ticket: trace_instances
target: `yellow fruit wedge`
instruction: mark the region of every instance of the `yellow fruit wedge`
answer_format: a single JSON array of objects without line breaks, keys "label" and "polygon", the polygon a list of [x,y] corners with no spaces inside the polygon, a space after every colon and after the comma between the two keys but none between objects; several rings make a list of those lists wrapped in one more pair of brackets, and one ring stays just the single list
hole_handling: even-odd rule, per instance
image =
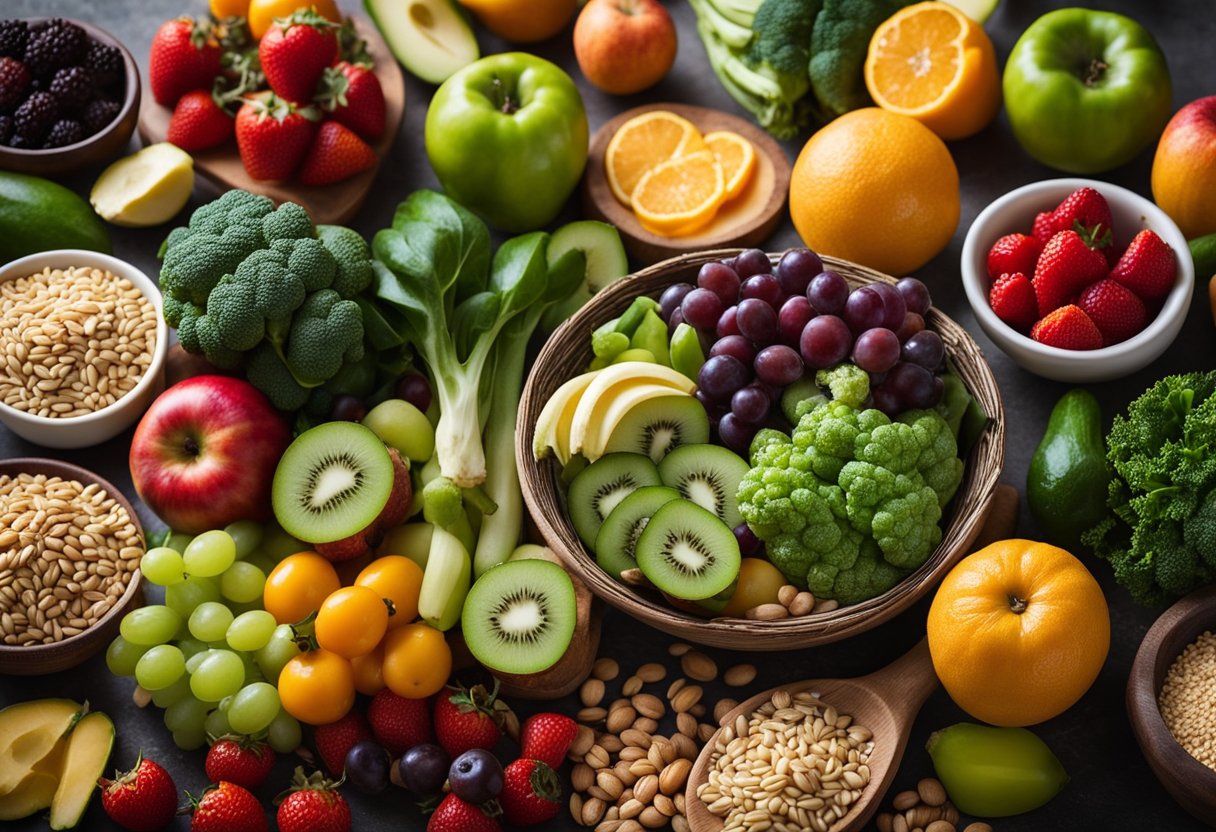
[{"label": "yellow fruit wedge", "polygon": [[81,716],[82,706],[76,702],[64,699],[42,699],[14,704],[0,711],[0,797],[29,786],[25,778],[36,770],[58,772],[57,764],[48,769],[38,764],[60,753],[65,745],[65,737]]},{"label": "yellow fruit wedge", "polygon": [[100,175],[91,192],[90,202],[101,217],[117,225],[131,227],[148,227],[166,223],[182,210],[191,195],[194,181],[193,160],[188,153],[169,143],[151,145],[110,165]]},{"label": "yellow fruit wedge", "polygon": [[533,449],[534,458],[538,460],[545,458],[551,449],[563,465],[568,463],[571,455],[569,446],[570,430],[580,397],[601,371],[592,371],[573,378],[561,385],[551,396],[543,408],[537,420],[534,436]]},{"label": "yellow fruit wedge", "polygon": [[692,394],[695,384],[686,377],[670,368],[653,363],[632,361],[611,365],[598,372],[596,377],[579,397],[571,425],[567,449],[570,455],[582,453],[592,462],[598,456],[588,456],[585,444],[588,436],[614,398],[630,387],[649,385],[662,385],[670,387],[674,393]]},{"label": "yellow fruit wedge", "polygon": [[700,132],[691,122],[669,111],[657,110],[634,117],[623,124],[613,136],[605,152],[605,174],[611,190],[618,200],[629,207],[633,191],[646,173],[663,162],[703,149],[704,144]]},{"label": "yellow fruit wedge", "polygon": [[90,712],[79,721],[69,736],[65,757],[57,786],[50,805],[50,825],[52,830],[62,830],[75,828],[86,810],[111,753],[115,734],[114,725],[108,716],[100,712]]},{"label": "yellow fruit wedge", "polygon": [[723,169],[712,152],[704,150],[667,161],[647,172],[632,193],[632,206],[639,220],[649,229],[658,234],[672,236],[688,235],[700,229],[711,221],[726,197],[726,185]]},{"label": "yellow fruit wedge", "polygon": [[582,453],[590,459],[596,459],[605,454],[608,442],[615,430],[630,410],[644,402],[658,398],[668,398],[675,395],[687,395],[667,385],[652,383],[626,387],[610,401],[602,404],[594,419],[589,426]]},{"label": "yellow fruit wedge", "polygon": [[704,141],[707,149],[712,152],[722,167],[725,180],[725,199],[729,201],[741,193],[750,181],[757,164],[754,147],[746,138],[729,131],[715,131],[704,136]]}]

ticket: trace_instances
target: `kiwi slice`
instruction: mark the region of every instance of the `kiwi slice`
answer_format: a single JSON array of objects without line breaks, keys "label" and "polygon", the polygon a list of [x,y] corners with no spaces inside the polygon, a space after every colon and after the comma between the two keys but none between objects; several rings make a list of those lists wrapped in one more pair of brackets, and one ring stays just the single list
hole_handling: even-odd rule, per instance
[{"label": "kiwi slice", "polygon": [[635,554],[639,568],[656,587],[674,597],[687,600],[698,600],[710,598],[727,589],[737,578],[741,562],[739,546],[732,530],[715,515],[688,500],[672,500],[661,506],[649,520],[638,539]]},{"label": "kiwi slice", "polygon": [[659,473],[653,462],[646,456],[634,453],[611,453],[601,457],[582,471],[571,481],[567,495],[570,515],[577,534],[588,548],[592,548],[604,519],[628,495],[644,486],[657,486],[661,484]]},{"label": "kiwi slice", "polygon": [[679,492],[672,488],[661,486],[647,486],[637,490],[623,499],[606,517],[596,537],[593,548],[598,565],[612,577],[618,579],[623,570],[637,568],[634,552],[638,538],[652,515],[664,504],[680,497]]},{"label": "kiwi slice", "polygon": [[648,455],[656,465],[673,449],[683,445],[707,443],[709,438],[709,421],[703,405],[693,397],[674,394],[645,401],[630,409],[613,430],[605,446],[605,452],[629,452]]},{"label": "kiwi slice", "polygon": [[660,476],[664,485],[674,488],[686,499],[713,513],[732,529],[743,522],[737,506],[736,495],[740,481],[749,469],[748,463],[736,454],[721,446],[705,444],[696,445],[688,444],[673,450],[659,464]]},{"label": "kiwi slice", "polygon": [[526,559],[508,561],[489,570],[476,580],[465,599],[461,619],[463,636],[470,651],[477,660],[490,669],[513,674],[529,674],[547,669],[561,659],[570,644],[575,628],[577,616],[575,591],[569,576],[563,568],[549,561]]},{"label": "kiwi slice", "polygon": [[357,423],[343,421],[326,423],[301,433],[283,453],[275,472],[272,485],[272,504],[276,519],[287,533],[301,540],[316,544],[340,540],[357,534],[375,521],[391,495],[394,483],[394,464],[385,443],[369,428]]}]

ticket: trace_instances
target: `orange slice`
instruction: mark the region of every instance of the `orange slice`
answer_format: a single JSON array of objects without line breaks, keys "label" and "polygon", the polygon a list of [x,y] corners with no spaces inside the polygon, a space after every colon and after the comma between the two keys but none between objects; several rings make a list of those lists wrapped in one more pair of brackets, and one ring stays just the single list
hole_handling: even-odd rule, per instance
[{"label": "orange slice", "polygon": [[725,198],[725,179],[722,166],[711,151],[703,150],[667,161],[645,173],[632,193],[631,200],[635,213],[644,226],[656,233],[671,236],[685,235],[696,231],[710,221]]},{"label": "orange slice", "polygon": [[932,0],[905,7],[880,25],[871,39],[864,68],[866,86],[876,103],[883,109],[916,118],[945,140],[960,139],[978,132],[995,116],[1000,102],[1000,83],[994,48],[983,27],[949,4]]},{"label": "orange slice", "polygon": [[689,121],[669,111],[657,110],[645,113],[629,120],[619,128],[610,141],[605,153],[605,172],[610,188],[617,199],[627,206],[631,206],[631,194],[646,173],[656,166],[673,158],[703,149],[703,141],[699,130]]},{"label": "orange slice", "polygon": [[725,198],[729,200],[741,193],[750,180],[756,165],[756,154],[753,146],[746,138],[729,131],[717,131],[704,135],[704,144],[714,155],[722,167],[725,179]]}]

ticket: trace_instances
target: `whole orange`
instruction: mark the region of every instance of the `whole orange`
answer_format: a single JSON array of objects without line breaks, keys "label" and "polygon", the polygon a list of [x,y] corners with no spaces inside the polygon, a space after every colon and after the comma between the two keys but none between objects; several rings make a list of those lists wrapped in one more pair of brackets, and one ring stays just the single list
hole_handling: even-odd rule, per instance
[{"label": "whole orange", "polygon": [[1216,232],[1216,96],[1208,96],[1191,102],[1180,109],[1167,124],[1157,148],[1152,169],[1151,184],[1154,200],[1175,222],[1188,239]]},{"label": "whole orange", "polygon": [[942,251],[954,233],[961,213],[958,171],[944,142],[924,125],[910,117],[873,107],[855,110],[832,121],[809,138],[793,167],[789,200],[791,219],[804,242],[818,253],[844,258],[898,277],[916,270]]},{"label": "whole orange", "polygon": [[577,0],[458,0],[462,5],[472,11],[481,23],[497,35],[513,43],[530,43],[545,40],[555,35],[565,27],[577,10]]},{"label": "whole orange", "polygon": [[594,86],[610,94],[623,95],[637,93],[652,86],[664,77],[674,63],[677,51],[677,31],[669,13],[657,0],[590,0],[577,17],[573,35],[574,52],[581,71]]},{"label": "whole orange", "polygon": [[998,726],[1027,726],[1053,718],[1074,704],[1091,686],[1106,659],[1111,638],[1108,606],[1099,585],[1081,562],[1063,549],[1035,541],[1015,539],[998,541],[962,560],[946,577],[935,596],[928,616],[928,641],[936,673],[955,702],[973,717]]}]

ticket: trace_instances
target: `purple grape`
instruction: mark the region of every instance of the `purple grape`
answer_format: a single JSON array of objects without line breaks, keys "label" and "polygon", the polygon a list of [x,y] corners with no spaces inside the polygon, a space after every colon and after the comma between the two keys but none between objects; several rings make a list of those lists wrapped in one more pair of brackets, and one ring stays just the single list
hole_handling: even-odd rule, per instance
[{"label": "purple grape", "polygon": [[698,274],[697,281],[698,287],[708,289],[718,295],[724,306],[728,306],[738,301],[740,285],[740,279],[734,270],[717,262],[710,262],[702,266]]},{"label": "purple grape", "polygon": [[933,375],[925,368],[909,362],[899,362],[891,369],[883,386],[891,390],[906,409],[919,409],[931,407],[935,404],[934,397],[935,388]]},{"label": "purple grape", "polygon": [[869,287],[879,294],[883,301],[884,307],[884,316],[882,326],[894,331],[902,327],[907,309],[903,297],[893,285],[882,282],[876,282]]},{"label": "purple grape", "polygon": [[815,312],[810,302],[804,295],[799,294],[789,297],[781,307],[778,316],[778,324],[781,341],[792,346],[797,346],[802,331],[810,319],[815,316]]},{"label": "purple grape", "polygon": [[713,344],[709,352],[709,356],[724,355],[730,355],[745,364],[751,364],[756,355],[756,349],[749,340],[740,335],[731,335],[720,339]]},{"label": "purple grape", "polygon": [[822,272],[823,266],[821,259],[812,250],[802,248],[792,249],[783,255],[776,269],[776,274],[786,295],[804,295],[813,277]]},{"label": "purple grape", "polygon": [[694,393],[694,397],[702,404],[711,423],[716,424],[719,419],[729,411],[729,404],[714,400],[699,389]]},{"label": "purple grape", "polygon": [[496,798],[503,788],[505,777],[503,767],[492,752],[480,748],[475,748],[463,753],[453,761],[448,774],[448,780],[452,793],[462,800],[479,806]]},{"label": "purple grape", "polygon": [[681,305],[684,298],[694,287],[687,283],[679,283],[669,286],[660,297],[660,314],[664,320],[670,322],[673,314]]},{"label": "purple grape", "polygon": [[749,424],[756,424],[762,421],[768,414],[771,407],[772,401],[768,394],[758,386],[753,384],[744,387],[735,392],[731,400],[731,411],[737,419]]},{"label": "purple grape", "polygon": [[905,277],[896,282],[896,288],[904,298],[908,310],[924,316],[932,305],[931,297],[927,286],[917,278],[911,277]]},{"label": "purple grape", "polygon": [[899,359],[901,347],[898,339],[894,332],[886,328],[873,328],[862,333],[855,341],[852,354],[852,360],[856,365],[867,372],[882,373],[891,369]]},{"label": "purple grape", "polygon": [[334,397],[331,407],[330,416],[331,421],[343,421],[360,422],[366,415],[367,409],[363,401],[354,396],[342,394]]},{"label": "purple grape", "polygon": [[766,345],[776,342],[778,334],[778,318],[776,310],[768,302],[755,298],[750,298],[741,301],[738,306],[737,322],[740,333],[758,345]]},{"label": "purple grape", "polygon": [[869,373],[870,387],[872,389],[882,384],[885,380],[888,374],[887,372],[883,372],[879,373]]},{"label": "purple grape", "polygon": [[855,290],[849,294],[845,307],[844,319],[853,333],[858,334],[874,327],[882,326],[885,319],[885,306],[882,296],[869,285]]},{"label": "purple grape", "polygon": [[944,358],[944,345],[939,335],[935,332],[928,330],[923,330],[910,337],[904,344],[902,350],[902,360],[921,366],[930,371],[936,370],[941,364]]},{"label": "purple grape", "polygon": [[428,379],[423,374],[412,372],[398,380],[395,391],[397,397],[406,401],[415,406],[418,410],[425,412],[430,408],[433,398],[433,393]]},{"label": "purple grape", "polygon": [[710,399],[724,402],[729,400],[734,393],[751,381],[751,374],[748,365],[729,355],[718,355],[709,357],[701,368],[698,375],[698,386]]},{"label": "purple grape", "polygon": [[739,334],[739,329],[737,323],[737,306],[732,305],[724,311],[718,320],[715,331],[717,336],[720,338]]},{"label": "purple grape", "polygon": [[749,278],[742,283],[739,294],[740,299],[759,299],[764,301],[775,309],[780,307],[783,296],[781,284],[777,278],[770,274],[761,274]]},{"label": "purple grape", "polygon": [[424,798],[439,794],[448,776],[450,764],[450,758],[442,748],[434,744],[424,743],[408,748],[397,762],[399,780],[407,790],[419,797]]},{"label": "purple grape", "polygon": [[718,295],[712,291],[702,288],[698,288],[690,291],[684,298],[681,303],[684,321],[690,325],[700,330],[712,330],[715,326],[725,307]]},{"label": "purple grape", "polygon": [[852,335],[848,327],[841,318],[833,315],[819,315],[808,322],[800,337],[800,353],[806,365],[814,369],[822,369],[834,366],[844,360],[849,354],[853,341]]},{"label": "purple grape", "polygon": [[[765,383],[780,388],[790,385],[802,376],[804,368],[803,362],[797,351],[786,345],[774,345],[765,348],[758,353],[754,361],[754,369],[758,378]],[[896,346],[898,355],[898,343]]]},{"label": "purple grape", "polygon": [[748,424],[739,419],[732,413],[728,413],[721,418],[718,424],[718,434],[722,442],[729,448],[744,456],[748,453],[750,444],[757,430],[756,426]]},{"label": "purple grape", "polygon": [[371,739],[358,741],[347,752],[344,763],[346,780],[359,792],[371,795],[380,794],[386,790],[390,782],[391,757],[386,749],[376,741]]},{"label": "purple grape", "polygon": [[734,267],[739,277],[744,280],[755,275],[771,272],[772,264],[766,253],[758,249],[749,249],[736,256]]},{"label": "purple grape", "polygon": [[909,311],[905,315],[904,321],[900,328],[895,332],[901,342],[905,342],[915,334],[925,329],[925,322],[923,316],[918,313]]},{"label": "purple grape", "polygon": [[763,544],[746,523],[742,523],[733,529],[736,538],[739,544],[741,554],[746,557],[761,555]]},{"label": "purple grape", "polygon": [[729,257],[731,258],[726,258],[719,261],[722,265],[726,266],[731,269],[737,271],[736,266],[736,257]]},{"label": "purple grape", "polygon": [[892,418],[896,417],[903,409],[899,398],[894,391],[884,385],[871,388],[872,406]]},{"label": "purple grape", "polygon": [[668,324],[669,332],[674,333],[675,329],[681,324],[684,323],[684,317],[682,308],[676,307],[668,320]]},{"label": "purple grape", "polygon": [[944,394],[944,382],[941,376],[933,376],[933,390],[930,397],[931,404],[928,407],[936,407],[941,401]]},{"label": "purple grape", "polygon": [[811,279],[807,289],[807,297],[818,314],[843,315],[850,292],[848,284],[842,276],[833,271],[825,271]]}]

